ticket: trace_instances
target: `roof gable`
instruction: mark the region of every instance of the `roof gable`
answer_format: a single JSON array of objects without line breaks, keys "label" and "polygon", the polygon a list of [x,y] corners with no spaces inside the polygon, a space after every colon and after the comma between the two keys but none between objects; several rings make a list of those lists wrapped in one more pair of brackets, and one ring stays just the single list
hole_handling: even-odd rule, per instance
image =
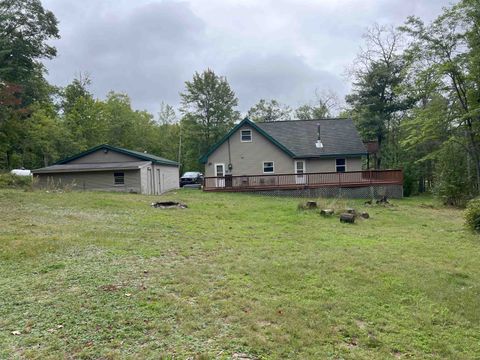
[{"label": "roof gable", "polygon": [[246,125],[250,126],[263,136],[273,144],[288,155],[292,157],[294,156],[294,153],[292,152],[268,133],[257,125],[257,124],[251,121],[247,118],[245,118],[233,128],[223,137],[207,151],[207,153],[203,155],[200,159],[200,163],[205,163],[208,161],[208,157],[216,150],[236,132],[243,126]]},{"label": "roof gable", "polygon": [[62,160],[54,164],[59,165],[66,164],[74,160],[90,154],[99,150],[105,149],[113,151],[134,157],[140,160],[149,161],[157,164],[169,166],[180,166],[177,162],[160,157],[150,154],[117,147],[112,146],[107,144],[102,144],[70,157]]},{"label": "roof gable", "polygon": [[[368,154],[352,119],[339,118],[335,119],[299,120],[280,121],[274,122],[255,123],[246,118],[233,128],[218,142],[210,148],[206,154],[201,157],[200,162],[206,163],[209,156],[223,144],[229,138],[244,125],[249,125],[288,155],[294,158],[306,158],[344,156],[360,156]],[[321,138],[324,147],[321,149],[316,148],[315,143],[318,137],[318,124],[320,124]]]}]

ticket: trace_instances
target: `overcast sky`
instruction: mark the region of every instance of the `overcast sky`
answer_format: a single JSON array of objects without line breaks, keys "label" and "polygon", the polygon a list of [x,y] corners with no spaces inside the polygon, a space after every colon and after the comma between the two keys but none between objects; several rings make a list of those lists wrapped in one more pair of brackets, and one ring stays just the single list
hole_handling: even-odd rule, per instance
[{"label": "overcast sky", "polygon": [[129,93],[134,108],[157,113],[162,101],[177,107],[184,82],[191,79],[194,72],[209,68],[226,77],[239,99],[239,109],[244,112],[261,98],[269,99],[273,98],[294,107],[314,99],[315,91],[333,90],[342,97],[349,91],[349,81],[344,75],[346,67],[351,64],[362,43],[361,35],[372,23],[400,25],[410,15],[416,15],[426,20],[434,19],[450,1],[446,0],[252,0],[191,0],[185,1],[163,0],[68,0],[43,0],[44,7],[55,13],[59,21],[61,39],[54,42],[59,54],[54,60],[46,62],[49,80],[56,85],[64,86],[80,73],[88,73],[92,80],[91,91],[101,99],[111,90]]}]

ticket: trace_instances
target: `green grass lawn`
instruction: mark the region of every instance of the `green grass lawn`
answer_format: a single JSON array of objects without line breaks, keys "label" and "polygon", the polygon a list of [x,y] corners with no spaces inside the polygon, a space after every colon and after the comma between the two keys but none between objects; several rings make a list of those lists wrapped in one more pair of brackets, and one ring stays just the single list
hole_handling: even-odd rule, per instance
[{"label": "green grass lawn", "polygon": [[[159,197],[108,193],[55,193],[0,190],[0,358],[172,358],[231,358],[286,359],[340,359],[437,358],[480,359],[480,238],[464,229],[461,211],[440,207],[430,198],[395,199],[392,207],[366,206],[360,201],[349,201],[348,205],[369,211],[371,218],[352,225],[342,224],[336,218],[322,218],[316,211],[297,211],[298,199],[264,197],[241,194],[223,194],[184,190]],[[162,210],[150,207],[151,201],[172,199],[186,202],[190,208]],[[338,209],[348,203],[340,201],[332,205]]]}]

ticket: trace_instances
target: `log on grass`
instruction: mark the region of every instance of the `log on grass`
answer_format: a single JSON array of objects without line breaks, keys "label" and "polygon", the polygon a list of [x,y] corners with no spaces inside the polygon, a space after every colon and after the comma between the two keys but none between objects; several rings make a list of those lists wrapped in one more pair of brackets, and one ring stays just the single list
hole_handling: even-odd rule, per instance
[{"label": "log on grass", "polygon": [[340,222],[347,223],[354,223],[355,221],[355,215],[353,214],[347,213],[343,213],[341,214],[340,215]]},{"label": "log on grass", "polygon": [[363,219],[368,219],[370,217],[368,212],[361,212],[360,217],[365,218]]},{"label": "log on grass", "polygon": [[316,209],[317,207],[317,203],[314,201],[307,201],[305,207],[308,209]]},{"label": "log on grass", "polygon": [[320,214],[323,216],[330,216],[334,214],[334,210],[332,209],[324,209],[320,211]]}]

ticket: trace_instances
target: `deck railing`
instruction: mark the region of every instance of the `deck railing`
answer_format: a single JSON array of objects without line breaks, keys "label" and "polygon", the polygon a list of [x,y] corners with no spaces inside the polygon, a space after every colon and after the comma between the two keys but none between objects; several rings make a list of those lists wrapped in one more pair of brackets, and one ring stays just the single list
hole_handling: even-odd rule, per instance
[{"label": "deck railing", "polygon": [[390,184],[403,184],[403,174],[402,170],[365,170],[361,171],[341,172],[308,173],[300,174],[272,174],[233,176],[213,177],[204,177],[204,191],[240,191],[257,190],[280,189],[294,189],[326,187],[360,187],[373,185]]}]

